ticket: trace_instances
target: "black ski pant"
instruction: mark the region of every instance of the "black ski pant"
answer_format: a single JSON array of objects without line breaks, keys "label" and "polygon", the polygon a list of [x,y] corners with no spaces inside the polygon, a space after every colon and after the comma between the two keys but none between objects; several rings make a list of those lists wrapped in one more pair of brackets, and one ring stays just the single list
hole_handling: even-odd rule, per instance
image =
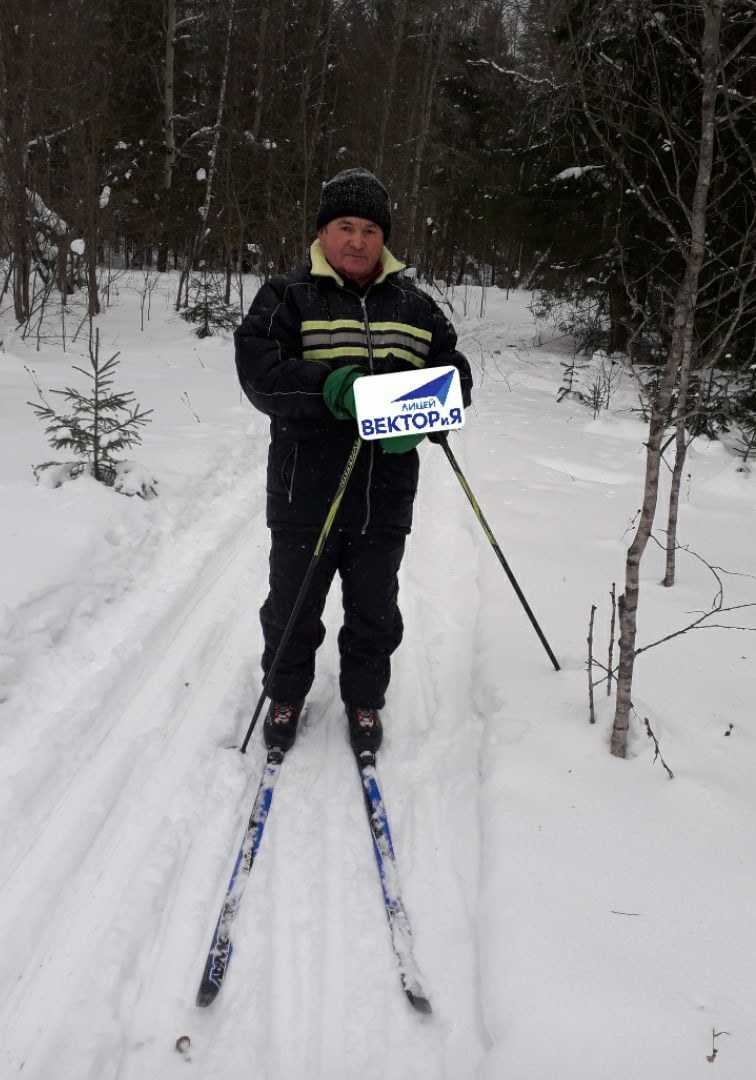
[{"label": "black ski pant", "polygon": [[[402,640],[403,623],[398,604],[398,573],[405,547],[405,535],[386,531],[362,534],[357,531],[332,531],[321,551],[297,621],[267,692],[271,699],[289,703],[304,701],[314,680],[316,651],[326,637],[322,614],[334,576],[338,572],[342,583],[343,623],[337,639],[340,659],[340,692],[344,703],[382,709],[391,674],[390,657]],[[319,531],[272,529],[271,538],[269,594],[260,612],[264,638],[263,671],[266,678],[313,555]]]}]

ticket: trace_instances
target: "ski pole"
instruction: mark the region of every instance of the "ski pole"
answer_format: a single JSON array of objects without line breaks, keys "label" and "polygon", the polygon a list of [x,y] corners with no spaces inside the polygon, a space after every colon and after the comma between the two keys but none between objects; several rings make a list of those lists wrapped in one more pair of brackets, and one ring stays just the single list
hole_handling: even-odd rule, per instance
[{"label": "ski pole", "polygon": [[313,554],[296,598],[276,652],[264,681],[250,724],[240,750],[244,754],[267,696],[267,690],[276,672],[285,648],[290,638],[302,607],[311,581],[338,511],[362,445],[362,440],[359,436],[353,445],[333,499],[314,548]]},{"label": "ski pole", "polygon": [[468,499],[476,516],[480,523],[486,536],[509,579],[524,609],[548,655],[555,670],[560,671],[560,665],[551,648],[505,558],[474,496],[451,449],[448,445],[448,435],[444,432],[438,440],[444,451],[448,460]]}]

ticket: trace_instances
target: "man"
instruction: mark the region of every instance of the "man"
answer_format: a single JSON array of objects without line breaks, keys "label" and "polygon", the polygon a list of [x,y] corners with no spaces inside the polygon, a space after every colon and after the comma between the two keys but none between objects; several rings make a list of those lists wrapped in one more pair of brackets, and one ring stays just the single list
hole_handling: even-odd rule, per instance
[{"label": "man", "polygon": [[[242,388],[253,405],[271,418],[267,481],[267,522],[271,532],[269,594],[260,612],[264,638],[263,673],[267,677],[357,435],[353,386],[358,377],[450,363],[459,369],[466,406],[470,400],[471,376],[468,361],[456,349],[456,335],[437,304],[400,273],[405,267],[385,248],[391,233],[391,203],[385,187],[365,169],[349,169],[324,185],[308,264],[264,283],[235,335],[237,369]],[[390,658],[402,639],[403,625],[398,605],[398,573],[411,523],[418,476],[417,434],[365,443],[356,459],[334,526],[320,555],[296,625],[267,688],[270,704],[263,727],[266,745],[287,751],[293,743],[301,710],[314,678],[316,652],[325,635],[321,617],[333,576],[341,576],[344,617],[338,638],[341,689],[354,753],[377,752],[383,735],[380,715],[390,678]]]}]

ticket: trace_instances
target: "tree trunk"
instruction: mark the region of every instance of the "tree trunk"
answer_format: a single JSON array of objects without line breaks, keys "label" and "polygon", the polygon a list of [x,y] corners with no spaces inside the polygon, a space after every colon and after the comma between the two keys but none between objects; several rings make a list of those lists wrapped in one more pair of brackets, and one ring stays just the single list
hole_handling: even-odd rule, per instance
[{"label": "tree trunk", "polygon": [[224,63],[219,90],[217,112],[214,126],[213,139],[209,157],[210,161],[206,184],[205,199],[199,213],[202,220],[198,246],[194,257],[199,258],[203,249],[208,230],[209,213],[213,195],[213,187],[222,128],[222,124],[229,73],[235,18],[235,0],[229,0],[228,7],[228,20]]},{"label": "tree trunk", "polygon": [[409,202],[409,212],[406,242],[410,259],[415,261],[416,251],[415,237],[419,200],[419,193],[425,160],[426,149],[430,133],[436,91],[442,59],[445,53],[451,18],[451,7],[447,4],[438,16],[440,24],[436,41],[432,21],[428,34],[428,45],[420,106],[419,126],[414,143],[413,151],[414,161]]},{"label": "tree trunk", "polygon": [[711,0],[704,8],[704,25],[701,54],[702,99],[698,169],[690,212],[690,236],[685,274],[676,297],[671,345],[663,375],[651,412],[647,450],[643,505],[637,531],[628,551],[626,563],[625,590],[619,604],[620,618],[619,662],[615,713],[611,741],[611,754],[624,758],[626,754],[632,694],[641,559],[650,537],[657,505],[661,448],[669,407],[677,378],[689,364],[692,349],[699,277],[704,262],[707,211],[715,144],[715,111],[719,65],[719,47],[723,0]]},{"label": "tree trunk", "polygon": [[[308,249],[312,226],[309,206],[310,196],[309,181],[321,132],[320,125],[325,96],[325,87],[328,76],[329,57],[334,20],[334,5],[329,2],[321,5],[313,23],[313,47],[308,56],[302,78],[300,100],[300,117],[302,132],[303,186],[301,203],[302,207],[300,242],[302,253]],[[322,34],[318,32],[324,20],[324,30]]]},{"label": "tree trunk", "polygon": [[691,364],[692,336],[681,367],[678,390],[678,401],[676,413],[675,456],[668,507],[665,574],[662,583],[666,587],[671,587],[675,582],[678,513],[680,492],[687,454],[687,436],[686,432],[687,404]]},{"label": "tree trunk", "polygon": [[159,272],[166,272],[168,262],[168,236],[165,218],[168,212],[176,154],[174,114],[175,110],[174,81],[176,21],[176,0],[165,0],[165,58],[163,96],[164,135],[165,147],[164,151],[162,184],[164,200],[164,217],[158,249],[157,268]]},{"label": "tree trunk", "polygon": [[255,107],[251,132],[254,140],[258,141],[261,131],[264,97],[267,89],[266,84],[267,61],[266,57],[267,39],[267,31],[270,14],[270,3],[266,2],[261,5],[258,36],[257,73],[257,80],[255,88]]},{"label": "tree trunk", "polygon": [[4,240],[10,248],[15,320],[20,325],[26,324],[31,314],[30,283],[31,267],[30,218],[27,191],[29,186],[27,149],[32,70],[33,36],[12,5],[1,5],[0,10],[0,102],[2,106],[0,117],[0,181],[3,186],[8,225],[3,228]]},{"label": "tree trunk", "polygon": [[399,72],[399,62],[405,35],[405,28],[407,17],[407,0],[398,0],[397,8],[394,15],[393,44],[385,83],[383,88],[384,100],[384,107],[381,117],[376,158],[376,173],[380,179],[386,164],[387,135],[394,106],[394,98]]},{"label": "tree trunk", "polygon": [[221,76],[215,122],[213,128],[213,139],[209,156],[210,162],[207,176],[204,202],[199,211],[200,221],[199,228],[191,243],[187,263],[180,276],[175,307],[177,311],[189,305],[189,284],[192,270],[201,263],[203,252],[209,231],[209,221],[218,152],[221,136],[227,86],[228,84],[235,17],[235,0],[228,0],[228,16],[224,62]]}]

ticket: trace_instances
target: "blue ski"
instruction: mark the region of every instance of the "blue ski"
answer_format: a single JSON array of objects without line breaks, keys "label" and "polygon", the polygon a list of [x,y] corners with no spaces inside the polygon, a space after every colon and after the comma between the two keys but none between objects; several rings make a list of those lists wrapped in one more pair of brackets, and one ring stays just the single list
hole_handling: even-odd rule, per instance
[{"label": "blue ski", "polygon": [[374,848],[394,950],[399,966],[399,972],[403,988],[412,1006],[419,1012],[428,1014],[432,1012],[430,1003],[423,989],[420,975],[414,956],[411,926],[400,893],[394,850],[385,808],[378,784],[375,766],[375,755],[370,751],[363,751],[357,758],[372,835]]},{"label": "blue ski", "polygon": [[244,888],[259,847],[272,800],[273,789],[284,757],[282,750],[272,748],[268,753],[267,761],[257,792],[252,811],[236,860],[226,892],[220,915],[213,936],[196,1000],[197,1007],[206,1007],[214,1001],[221,988],[231,956],[233,945],[231,938],[232,927],[242,898]]}]

